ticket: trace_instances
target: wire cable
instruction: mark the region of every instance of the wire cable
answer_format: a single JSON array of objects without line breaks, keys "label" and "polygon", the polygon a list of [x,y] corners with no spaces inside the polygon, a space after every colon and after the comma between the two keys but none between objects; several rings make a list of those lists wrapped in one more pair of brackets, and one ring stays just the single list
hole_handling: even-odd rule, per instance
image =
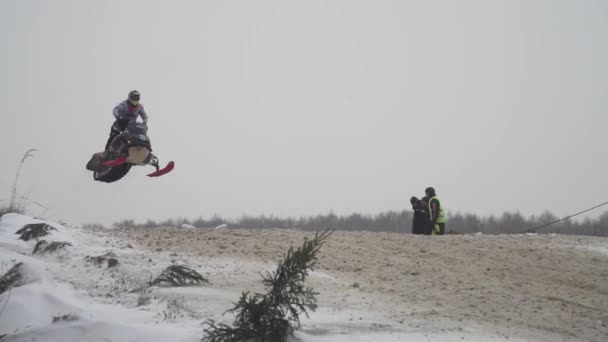
[{"label": "wire cable", "polygon": [[531,228],[525,231],[526,232],[534,232],[539,229],[543,228],[571,218],[590,211],[596,209],[605,205],[608,205],[608,202],[603,202],[605,203],[600,204],[588,209],[579,212],[565,217],[545,224]]}]

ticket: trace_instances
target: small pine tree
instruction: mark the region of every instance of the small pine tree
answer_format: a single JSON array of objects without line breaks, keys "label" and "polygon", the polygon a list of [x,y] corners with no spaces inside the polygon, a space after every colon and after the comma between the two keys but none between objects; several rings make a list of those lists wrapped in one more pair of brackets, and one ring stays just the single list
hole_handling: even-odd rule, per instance
[{"label": "small pine tree", "polygon": [[196,271],[192,269],[187,266],[181,265],[173,265],[168,267],[155,279],[149,282],[149,286],[159,285],[162,283],[168,283],[174,286],[184,286],[204,284],[210,284],[210,282],[200,274]]},{"label": "small pine tree", "polygon": [[1,294],[13,287],[18,286],[22,278],[22,271],[23,263],[19,262],[12,267],[9,271],[0,278],[0,294]]},{"label": "small pine tree", "polygon": [[28,224],[14,233],[20,235],[19,239],[26,241],[28,241],[33,238],[36,238],[50,234],[50,231],[53,230],[57,231],[57,229],[47,224],[43,223],[34,223],[32,224]]},{"label": "small pine tree", "polygon": [[72,244],[68,242],[51,242],[49,243],[45,240],[40,240],[35,246],[32,252],[32,254],[37,254],[52,253],[57,251],[60,249],[64,249],[69,246],[72,246]]},{"label": "small pine tree", "polygon": [[334,230],[327,230],[322,233],[316,232],[314,239],[305,241],[303,245],[295,250],[291,247],[286,255],[275,271],[266,273],[261,281],[268,292],[264,294],[244,292],[234,307],[226,312],[236,313],[234,327],[210,320],[205,323],[210,327],[204,331],[208,334],[200,341],[205,342],[233,342],[253,340],[263,342],[284,342],[289,336],[293,336],[294,330],[300,327],[299,315],[303,313],[308,317],[308,310],[314,311],[317,307],[316,300],[317,293],[312,288],[303,286],[309,271],[316,265],[316,255],[328,237],[332,234]]}]

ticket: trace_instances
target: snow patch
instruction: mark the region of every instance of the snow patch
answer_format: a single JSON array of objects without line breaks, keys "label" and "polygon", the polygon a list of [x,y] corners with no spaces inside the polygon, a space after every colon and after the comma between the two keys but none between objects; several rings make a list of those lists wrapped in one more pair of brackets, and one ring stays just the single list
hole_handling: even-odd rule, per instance
[{"label": "snow patch", "polygon": [[606,255],[608,255],[608,244],[599,244],[595,246],[585,246],[586,249],[590,250]]}]

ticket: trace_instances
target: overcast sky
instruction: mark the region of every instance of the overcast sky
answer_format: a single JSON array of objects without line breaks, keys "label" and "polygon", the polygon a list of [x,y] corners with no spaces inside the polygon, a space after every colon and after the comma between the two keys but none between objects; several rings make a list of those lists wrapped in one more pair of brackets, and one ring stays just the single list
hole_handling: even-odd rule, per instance
[{"label": "overcast sky", "polygon": [[[608,156],[604,137],[608,126],[608,2],[575,0],[475,1],[352,1],[265,1],[64,1],[0,0],[0,199],[6,202],[18,162],[28,147],[41,150],[25,163],[18,191],[48,208],[46,216],[76,223],[153,218],[273,214],[279,216],[363,213],[409,208],[409,196],[421,196],[426,186],[434,186],[447,210],[486,215],[518,210],[526,216],[548,210],[562,216],[608,200]],[[95,182],[84,166],[92,154],[103,149],[113,120],[112,109],[133,89],[139,89],[148,115],[153,148],[162,163],[175,160],[175,172],[155,180],[145,176],[152,168],[134,167],[124,180],[111,184]],[[45,211],[36,204],[28,203],[32,215]]]}]

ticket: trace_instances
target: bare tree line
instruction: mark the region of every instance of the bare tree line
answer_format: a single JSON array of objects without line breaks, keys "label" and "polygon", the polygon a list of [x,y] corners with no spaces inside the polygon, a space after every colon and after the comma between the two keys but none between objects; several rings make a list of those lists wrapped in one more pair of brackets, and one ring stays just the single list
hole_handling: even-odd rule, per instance
[{"label": "bare tree line", "polygon": [[[172,218],[157,222],[150,219],[143,223],[137,223],[132,220],[124,220],[113,224],[117,228],[128,228],[179,227],[185,224],[200,228],[215,227],[226,223],[229,227],[250,229],[271,228],[290,228],[308,230],[320,230],[329,229],[355,231],[368,231],[410,233],[413,216],[413,212],[409,210],[402,211],[388,211],[373,215],[354,214],[342,216],[331,213],[323,215],[295,218],[284,218],[263,215],[255,216],[246,216],[236,219],[225,219],[219,216],[214,216],[210,219],[198,218],[193,220],[185,218]],[[555,215],[547,211],[537,216],[526,217],[516,212],[506,212],[499,216],[481,217],[475,214],[447,213],[447,233],[474,233],[478,232],[494,234],[505,234],[522,233],[528,230],[560,219]],[[587,218],[581,221],[567,220],[539,229],[538,233],[550,233],[601,236],[608,236],[608,210],[595,219]]]}]

